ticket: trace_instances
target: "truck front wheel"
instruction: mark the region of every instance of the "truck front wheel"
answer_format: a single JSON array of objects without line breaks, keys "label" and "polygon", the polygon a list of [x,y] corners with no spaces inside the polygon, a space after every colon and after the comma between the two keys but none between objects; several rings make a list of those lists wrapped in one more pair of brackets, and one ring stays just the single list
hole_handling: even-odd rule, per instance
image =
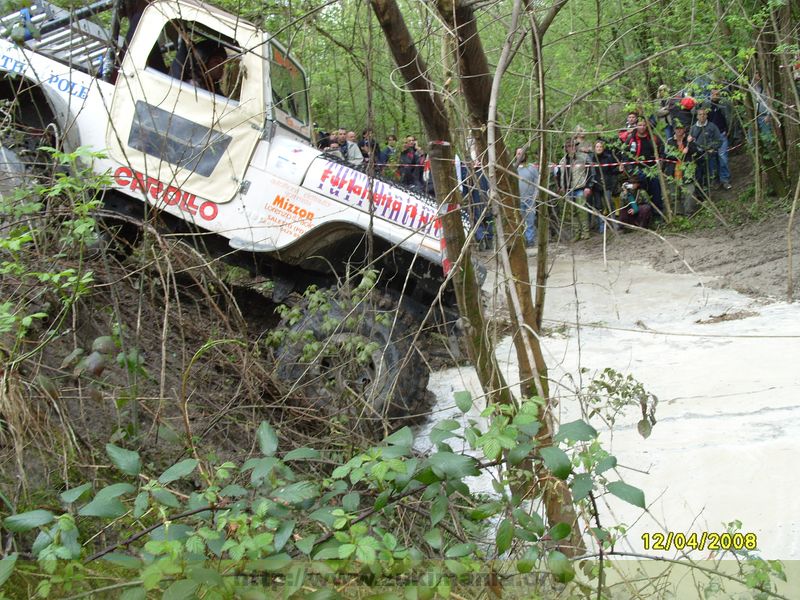
[{"label": "truck front wheel", "polygon": [[337,422],[347,428],[374,439],[401,425],[420,411],[427,396],[428,369],[413,344],[417,329],[413,319],[389,296],[375,292],[358,301],[328,292],[318,291],[308,295],[286,313],[276,339],[277,349],[274,353],[277,379],[290,394],[300,396],[314,417]]}]

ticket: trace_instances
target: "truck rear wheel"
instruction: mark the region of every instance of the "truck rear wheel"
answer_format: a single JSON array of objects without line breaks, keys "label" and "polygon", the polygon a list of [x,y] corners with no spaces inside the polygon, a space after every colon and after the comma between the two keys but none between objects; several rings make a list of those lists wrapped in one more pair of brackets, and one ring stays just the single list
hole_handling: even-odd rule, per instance
[{"label": "truck rear wheel", "polygon": [[412,344],[417,328],[413,319],[402,310],[394,299],[384,294],[374,293],[360,302],[334,295],[321,302],[319,295],[306,298],[290,310],[279,329],[281,342],[274,354],[277,379],[289,393],[299,393],[313,412],[313,417],[338,420],[346,427],[373,438],[398,427],[420,411],[427,394],[428,370],[422,358]]}]

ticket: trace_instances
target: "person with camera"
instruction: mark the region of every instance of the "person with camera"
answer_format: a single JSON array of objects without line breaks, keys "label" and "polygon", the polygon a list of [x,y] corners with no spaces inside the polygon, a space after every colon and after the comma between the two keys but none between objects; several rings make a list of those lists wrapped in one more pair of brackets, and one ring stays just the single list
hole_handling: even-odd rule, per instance
[{"label": "person with camera", "polygon": [[[622,207],[620,210],[618,220],[627,225],[643,228],[648,228],[652,219],[653,210],[650,201],[650,196],[644,188],[648,179],[642,172],[638,172],[633,175],[629,181],[623,184],[622,199]],[[623,232],[629,232],[629,229],[623,229]]]},{"label": "person with camera", "polygon": [[699,152],[696,144],[688,139],[683,123],[676,120],[673,137],[668,140],[666,153],[665,174],[672,178],[672,195],[676,202],[676,213],[680,215],[692,215],[697,209],[697,204],[695,196],[694,170],[689,168],[693,163]]}]

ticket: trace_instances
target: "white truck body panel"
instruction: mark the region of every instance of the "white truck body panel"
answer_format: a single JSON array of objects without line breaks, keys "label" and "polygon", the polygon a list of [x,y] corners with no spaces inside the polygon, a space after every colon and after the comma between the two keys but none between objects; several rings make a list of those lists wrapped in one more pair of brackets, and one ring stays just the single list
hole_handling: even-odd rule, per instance
[{"label": "white truck body panel", "polygon": [[[42,89],[54,110],[65,148],[70,151],[79,145],[109,152],[109,157],[93,162],[95,172],[111,174],[115,189],[209,231],[228,237],[233,248],[280,253],[319,227],[335,223],[345,223],[378,236],[437,265],[442,265],[442,231],[436,203],[329,159],[302,137],[311,128],[279,109],[270,96],[270,62],[263,51],[273,44],[269,36],[217,9],[189,0],[158,0],[147,8],[114,85],[36,51],[37,41],[31,40],[22,45],[0,38],[0,74],[22,78]],[[194,19],[236,40],[243,47],[242,64],[246,73],[237,102],[197,89],[166,74],[137,66],[143,64],[157,35],[168,19]],[[231,136],[224,157],[207,177],[129,146],[137,100]]]}]

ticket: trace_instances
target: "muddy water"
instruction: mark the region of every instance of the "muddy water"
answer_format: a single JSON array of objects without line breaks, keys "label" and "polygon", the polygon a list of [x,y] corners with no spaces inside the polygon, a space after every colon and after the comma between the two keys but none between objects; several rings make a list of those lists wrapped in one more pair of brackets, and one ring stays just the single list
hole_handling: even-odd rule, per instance
[{"label": "muddy water", "polygon": [[[658,398],[657,423],[648,439],[641,438],[635,426],[642,414],[634,407],[618,418],[612,432],[599,421],[593,421],[606,448],[618,458],[620,478],[645,490],[649,511],[645,512],[610,497],[602,498],[602,524],[623,523],[630,527],[628,551],[646,551],[642,533],[661,531],[688,532],[724,532],[726,523],[740,519],[743,531],[757,533],[759,549],[766,558],[800,559],[800,305],[760,302],[734,292],[704,287],[702,276],[661,274],[647,267],[565,255],[556,259],[548,284],[546,323],[555,332],[542,340],[551,376],[560,397],[559,416],[563,423],[582,417],[577,391],[607,366],[633,376]],[[477,399],[469,417],[476,418],[483,404],[475,375],[471,369],[451,369],[434,374],[430,386],[438,400],[433,419],[421,431],[419,446],[426,446],[426,433],[438,418],[460,418],[451,394],[460,389],[469,389]],[[499,340],[497,354],[511,382],[515,380],[515,357],[510,337]],[[491,473],[472,482],[473,488],[491,491]],[[491,277],[485,286],[490,292],[498,283]]]}]

